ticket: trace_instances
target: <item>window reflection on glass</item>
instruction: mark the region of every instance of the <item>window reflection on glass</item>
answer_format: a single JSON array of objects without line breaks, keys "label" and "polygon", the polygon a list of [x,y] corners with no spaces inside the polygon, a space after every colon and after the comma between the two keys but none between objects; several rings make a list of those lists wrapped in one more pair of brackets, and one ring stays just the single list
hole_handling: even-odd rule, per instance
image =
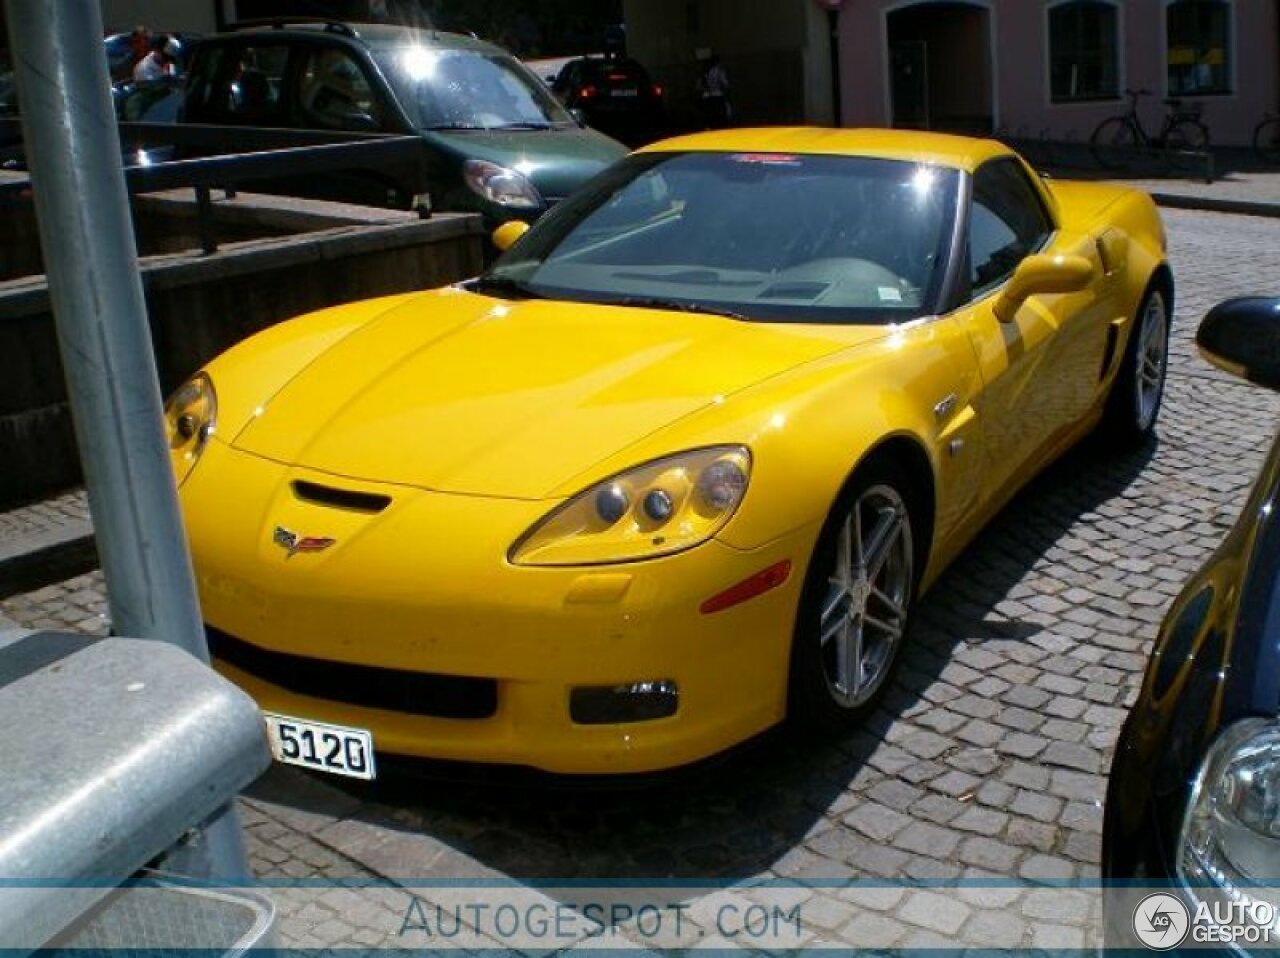
[{"label": "window reflection on glass", "polygon": [[382,125],[381,106],[360,66],[343,50],[337,47],[314,50],[308,54],[301,74],[299,99],[306,120],[319,126],[352,131],[377,131]]},{"label": "window reflection on glass", "polygon": [[572,125],[574,121],[541,82],[511,57],[485,54],[464,50],[444,50],[409,47],[376,53],[381,67],[401,93],[403,100],[420,127],[428,129],[536,129],[556,125]]},{"label": "window reflection on glass", "polygon": [[1053,225],[1021,167],[1012,161],[998,160],[987,163],[974,176],[972,207],[969,226],[969,281],[974,297],[979,298],[1008,279],[1024,257],[1037,252],[1045,246],[1053,230]]},{"label": "window reflection on glass", "polygon": [[1076,0],[1050,8],[1049,16],[1051,95],[1054,102],[1114,98],[1118,96],[1117,35],[1117,11],[1114,5],[1096,0]]},{"label": "window reflection on glass", "polygon": [[1224,0],[1176,0],[1167,7],[1167,44],[1168,90],[1172,96],[1224,93],[1230,93],[1230,5]]},{"label": "window reflection on glass", "polygon": [[935,309],[955,215],[959,174],[954,170],[900,161],[850,157],[743,153],[638,154],[620,163],[556,209],[491,269],[490,278],[518,283],[531,294],[584,302],[666,304],[676,308],[708,307],[763,321],[829,323],[888,323],[912,320]]}]

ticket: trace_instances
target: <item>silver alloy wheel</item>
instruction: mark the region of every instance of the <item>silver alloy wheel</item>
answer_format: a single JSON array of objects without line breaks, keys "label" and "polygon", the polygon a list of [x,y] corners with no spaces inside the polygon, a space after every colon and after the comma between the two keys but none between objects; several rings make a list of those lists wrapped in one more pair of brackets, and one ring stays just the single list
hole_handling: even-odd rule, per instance
[{"label": "silver alloy wheel", "polygon": [[820,654],[828,690],[838,704],[851,710],[865,704],[882,685],[903,636],[914,578],[910,520],[904,501],[895,488],[879,484],[863,491],[845,518],[836,543],[835,560],[820,614]]},{"label": "silver alloy wheel", "polygon": [[1136,354],[1137,369],[1135,378],[1137,423],[1138,430],[1143,433],[1151,426],[1156,414],[1163,388],[1167,369],[1168,319],[1163,294],[1154,290],[1148,298],[1137,334],[1139,338]]}]

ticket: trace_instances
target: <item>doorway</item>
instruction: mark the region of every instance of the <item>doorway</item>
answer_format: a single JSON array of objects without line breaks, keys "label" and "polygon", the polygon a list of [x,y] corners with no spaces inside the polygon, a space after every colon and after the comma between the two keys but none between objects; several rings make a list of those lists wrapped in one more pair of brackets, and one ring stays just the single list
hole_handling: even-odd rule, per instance
[{"label": "doorway", "polygon": [[991,39],[991,10],[972,2],[938,2],[923,0],[890,11],[887,15],[887,31],[891,120],[892,126],[982,135],[994,132],[995,115]]}]

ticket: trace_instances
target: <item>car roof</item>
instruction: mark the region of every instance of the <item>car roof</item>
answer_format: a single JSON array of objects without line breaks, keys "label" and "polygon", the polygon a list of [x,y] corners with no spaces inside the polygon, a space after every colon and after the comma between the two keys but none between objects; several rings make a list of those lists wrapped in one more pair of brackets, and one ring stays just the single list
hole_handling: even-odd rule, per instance
[{"label": "car roof", "polygon": [[392,49],[418,45],[425,48],[471,50],[488,54],[506,54],[503,48],[474,37],[427,28],[414,27],[400,24],[310,21],[305,18],[285,18],[272,18],[279,26],[264,22],[218,34],[216,39],[223,42],[235,37],[310,38],[321,36],[333,40],[352,42],[370,49]]},{"label": "car roof", "polygon": [[955,168],[971,172],[991,158],[1014,155],[1009,148],[994,140],[911,130],[879,129],[840,129],[805,127],[773,127],[763,128],[709,131],[671,138],[645,147],[641,152],[695,151],[718,152],[768,152],[857,156],[905,160]]}]

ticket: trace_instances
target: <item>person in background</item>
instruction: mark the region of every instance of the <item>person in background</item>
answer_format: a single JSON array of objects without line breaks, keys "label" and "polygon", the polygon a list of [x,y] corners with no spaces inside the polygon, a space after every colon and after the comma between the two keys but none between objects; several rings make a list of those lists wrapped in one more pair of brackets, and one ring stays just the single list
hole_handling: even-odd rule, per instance
[{"label": "person in background", "polygon": [[135,83],[154,81],[176,74],[178,57],[181,50],[177,40],[170,36],[161,36],[153,45],[153,50],[137,63],[133,72],[133,79]]},{"label": "person in background", "polygon": [[137,63],[146,57],[150,52],[152,44],[151,39],[151,33],[148,27],[142,24],[137,24],[130,35],[130,69],[136,67]]},{"label": "person in background", "polygon": [[718,56],[713,52],[709,52],[704,60],[698,83],[698,95],[705,128],[716,129],[728,126],[732,115],[730,96],[730,83],[727,73]]}]

